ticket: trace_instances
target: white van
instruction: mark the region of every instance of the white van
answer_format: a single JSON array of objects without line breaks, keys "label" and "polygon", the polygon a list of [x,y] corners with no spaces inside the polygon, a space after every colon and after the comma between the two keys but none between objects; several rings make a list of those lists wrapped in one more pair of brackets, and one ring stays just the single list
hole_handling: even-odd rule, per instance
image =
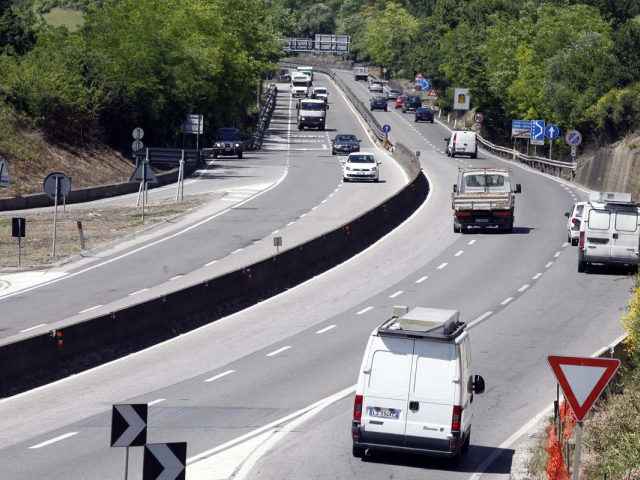
[{"label": "white van", "polygon": [[461,454],[469,449],[472,417],[471,410],[474,394],[484,393],[484,380],[479,376],[472,376],[470,344],[465,323],[459,321],[459,311],[428,308],[393,307],[393,317],[373,331],[367,345],[357,385],[352,426],[353,456],[359,458],[364,457],[366,449],[392,451],[450,457],[457,463]]},{"label": "white van", "polygon": [[467,131],[454,131],[449,138],[445,139],[448,143],[446,152],[447,156],[454,157],[458,155],[468,155],[473,159],[477,158],[478,146],[477,137],[475,132]]},{"label": "white van", "polygon": [[584,207],[579,237],[579,248],[578,271],[583,273],[589,264],[595,263],[607,265],[637,266],[639,262],[640,248],[639,208],[637,203],[631,201],[631,194],[614,192],[591,192],[588,203]]}]

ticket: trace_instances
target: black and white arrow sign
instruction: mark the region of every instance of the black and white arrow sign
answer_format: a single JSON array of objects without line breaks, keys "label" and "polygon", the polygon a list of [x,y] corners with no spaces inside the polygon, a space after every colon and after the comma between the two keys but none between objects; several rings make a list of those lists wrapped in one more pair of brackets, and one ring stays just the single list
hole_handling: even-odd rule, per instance
[{"label": "black and white arrow sign", "polygon": [[186,470],[187,442],[180,443],[154,444],[147,444],[144,449],[143,470],[143,475],[142,480],[185,480],[186,474]]},{"label": "black and white arrow sign", "polygon": [[123,404],[113,406],[112,417],[111,442],[111,447],[121,447],[144,446],[147,438],[147,422],[148,404]]}]

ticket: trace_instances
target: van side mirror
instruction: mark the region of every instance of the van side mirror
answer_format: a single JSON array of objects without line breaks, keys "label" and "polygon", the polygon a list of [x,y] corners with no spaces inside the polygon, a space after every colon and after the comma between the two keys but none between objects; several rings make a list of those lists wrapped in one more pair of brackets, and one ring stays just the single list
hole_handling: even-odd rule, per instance
[{"label": "van side mirror", "polygon": [[361,143],[362,141],[363,140],[358,140],[358,143]]},{"label": "van side mirror", "polygon": [[300,106],[297,102],[296,105],[296,109],[299,109]]},{"label": "van side mirror", "polygon": [[448,143],[449,142],[451,137],[446,138],[444,139],[446,143],[447,142]]},{"label": "van side mirror", "polygon": [[521,184],[516,184],[516,189],[515,193],[522,193]]},{"label": "van side mirror", "polygon": [[457,188],[457,184],[454,184],[453,187],[453,192],[456,193],[457,193],[458,189]]},{"label": "van side mirror", "polygon": [[475,375],[474,377],[473,384],[473,391],[475,394],[479,394],[484,393],[485,389],[485,383],[483,377],[479,375]]},{"label": "van side mirror", "polygon": [[565,217],[569,218],[570,217],[570,213],[568,212],[566,212],[565,215]]}]

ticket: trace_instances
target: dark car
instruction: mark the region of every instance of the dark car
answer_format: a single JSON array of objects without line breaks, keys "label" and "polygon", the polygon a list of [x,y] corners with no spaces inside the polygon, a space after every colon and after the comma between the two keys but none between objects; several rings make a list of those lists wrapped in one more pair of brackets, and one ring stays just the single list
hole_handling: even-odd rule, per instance
[{"label": "dark car", "polygon": [[431,108],[425,107],[421,107],[416,110],[414,122],[427,121],[431,123],[434,123],[434,112]]},{"label": "dark car", "polygon": [[415,111],[419,109],[422,105],[421,100],[419,96],[407,96],[404,101],[402,105],[402,113],[406,113],[408,111]]},{"label": "dark car", "polygon": [[385,96],[372,96],[370,102],[370,110],[372,111],[376,109],[387,111],[387,100]]},{"label": "dark car", "polygon": [[341,154],[349,154],[353,152],[360,152],[360,140],[357,139],[356,135],[346,134],[338,134],[333,141],[332,148],[332,155]]},{"label": "dark car", "polygon": [[226,156],[232,156],[236,155],[240,160],[243,156],[243,143],[239,131],[234,128],[222,128],[217,130],[213,148],[214,152],[213,155],[216,159],[219,155]]}]

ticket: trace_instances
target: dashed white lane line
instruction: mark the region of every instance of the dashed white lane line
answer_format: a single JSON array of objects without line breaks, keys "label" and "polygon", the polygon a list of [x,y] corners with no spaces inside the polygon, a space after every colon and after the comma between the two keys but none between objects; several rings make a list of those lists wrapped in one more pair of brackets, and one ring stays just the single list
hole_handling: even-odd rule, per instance
[{"label": "dashed white lane line", "polygon": [[370,307],[368,307],[356,313],[358,315],[360,315],[365,313],[373,309],[374,307],[372,306]]},{"label": "dashed white lane line", "polygon": [[268,357],[274,356],[282,352],[291,348],[291,346],[286,346],[277,350],[266,355]]},{"label": "dashed white lane line", "polygon": [[81,314],[94,310],[103,306],[104,305],[99,305],[92,307],[79,312],[79,314]]},{"label": "dashed white lane line", "polygon": [[522,292],[526,290],[526,289],[530,287],[530,285],[525,285],[527,284],[523,285],[519,290],[518,288],[518,292]]},{"label": "dashed white lane line", "polygon": [[543,274],[544,273],[538,273],[531,279],[535,280],[539,279]]},{"label": "dashed white lane line", "polygon": [[280,230],[276,230],[272,232],[271,235],[273,235],[277,234]]},{"label": "dashed white lane line", "polygon": [[204,382],[211,382],[218,379],[226,376],[231,374],[235,372],[235,370],[229,370],[210,378],[205,380]]},{"label": "dashed white lane line", "polygon": [[493,311],[489,311],[487,312],[468,324],[467,329],[469,329],[477,325],[483,321],[494,313]]},{"label": "dashed white lane line", "polygon": [[80,432],[70,432],[68,433],[60,436],[33,446],[29,447],[29,449],[37,449],[54,443],[78,434]]},{"label": "dashed white lane line", "polygon": [[140,290],[139,290],[135,292],[129,294],[128,296],[134,296],[144,292],[150,289],[146,288],[145,288]]},{"label": "dashed white lane line", "polygon": [[428,279],[428,276],[424,276],[422,277],[415,282],[416,283],[421,283],[427,279]]},{"label": "dashed white lane line", "polygon": [[504,301],[499,304],[504,305],[505,305],[509,303],[514,298],[510,297],[504,300]]},{"label": "dashed white lane line", "polygon": [[165,401],[165,399],[159,399],[152,401],[147,404],[148,406],[152,406],[161,402]]},{"label": "dashed white lane line", "polygon": [[218,260],[215,260],[213,261],[206,264],[205,263],[205,267],[211,266],[212,265],[216,263],[217,263]]},{"label": "dashed white lane line", "polygon": [[561,255],[561,253],[563,252],[559,251],[554,255],[556,259],[557,258]]},{"label": "dashed white lane line", "polygon": [[475,239],[468,242],[469,245],[473,245],[476,241]]},{"label": "dashed white lane line", "polygon": [[459,251],[453,256],[457,257],[464,253],[464,251]]},{"label": "dashed white lane line", "polygon": [[304,218],[306,215],[306,213],[299,216],[301,217],[298,218]]},{"label": "dashed white lane line", "polygon": [[295,222],[293,221],[290,222],[286,225],[289,226],[293,224]]},{"label": "dashed white lane line", "polygon": [[178,279],[182,277],[184,275],[179,275],[175,276],[169,279],[169,281],[177,280]]},{"label": "dashed white lane line", "polygon": [[566,242],[564,244],[563,242],[562,248],[564,248],[568,246],[569,244],[570,243]]},{"label": "dashed white lane line", "polygon": [[22,330],[20,330],[19,333],[24,333],[38,328],[48,325],[46,324],[41,324]]},{"label": "dashed white lane line", "polygon": [[448,264],[449,263],[445,263],[441,264],[441,265],[437,267],[437,269],[441,269],[445,268]]},{"label": "dashed white lane line", "polygon": [[552,266],[553,265],[553,261],[548,262],[545,266],[545,268],[548,268]]},{"label": "dashed white lane line", "polygon": [[403,291],[398,291],[388,297],[390,298],[395,298],[405,292]]},{"label": "dashed white lane line", "polygon": [[317,206],[316,206],[311,209],[311,210],[315,210],[319,207]]},{"label": "dashed white lane line", "polygon": [[326,203],[327,199],[326,199],[321,202],[322,204]]},{"label": "dashed white lane line", "polygon": [[231,254],[234,254],[239,252],[243,250],[243,248],[239,248],[239,249],[232,251]]},{"label": "dashed white lane line", "polygon": [[315,333],[320,334],[321,334],[326,332],[336,327],[336,325],[331,325],[327,327],[320,330]]}]

